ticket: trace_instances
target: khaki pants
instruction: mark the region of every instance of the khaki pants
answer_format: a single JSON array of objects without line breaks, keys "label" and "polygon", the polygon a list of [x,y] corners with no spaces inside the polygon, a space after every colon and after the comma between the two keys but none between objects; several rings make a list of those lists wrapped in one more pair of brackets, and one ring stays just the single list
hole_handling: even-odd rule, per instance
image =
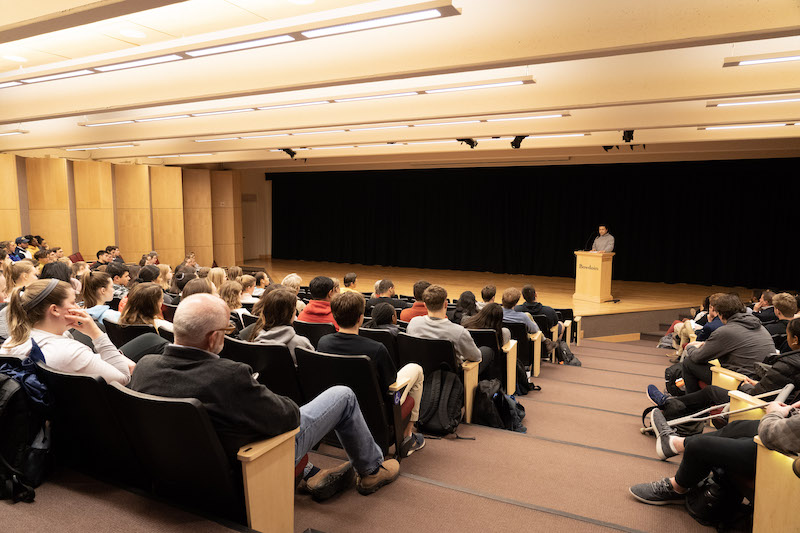
[{"label": "khaki pants", "polygon": [[407,379],[409,380],[408,386],[405,388],[400,400],[401,405],[406,400],[409,395],[413,398],[415,403],[411,413],[410,420],[414,422],[418,421],[423,389],[424,377],[423,371],[420,365],[413,363],[409,363],[397,371],[397,381],[401,381]]}]

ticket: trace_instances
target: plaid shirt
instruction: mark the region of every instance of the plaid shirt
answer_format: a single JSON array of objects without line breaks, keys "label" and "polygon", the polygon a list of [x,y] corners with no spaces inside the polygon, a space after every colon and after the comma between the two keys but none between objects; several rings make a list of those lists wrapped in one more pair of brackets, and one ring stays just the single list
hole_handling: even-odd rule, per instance
[{"label": "plaid shirt", "polygon": [[114,291],[113,294],[113,298],[116,298],[121,299],[127,295],[129,291],[130,290],[126,287],[121,285],[113,284]]}]

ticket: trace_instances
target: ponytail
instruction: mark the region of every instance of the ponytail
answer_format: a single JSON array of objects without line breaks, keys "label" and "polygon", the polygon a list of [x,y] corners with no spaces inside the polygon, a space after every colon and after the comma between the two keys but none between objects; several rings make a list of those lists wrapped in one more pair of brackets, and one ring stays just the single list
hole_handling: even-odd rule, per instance
[{"label": "ponytail", "polygon": [[98,291],[103,288],[107,287],[112,278],[107,272],[89,271],[82,276],[81,280],[82,286],[81,293],[84,303],[84,307],[88,309],[99,304]]},{"label": "ponytail", "polygon": [[10,334],[8,348],[17,346],[27,341],[34,326],[44,318],[51,304],[60,305],[69,297],[72,288],[69,283],[53,279],[35,281],[26,287],[18,287],[12,291],[7,309],[8,330]]}]

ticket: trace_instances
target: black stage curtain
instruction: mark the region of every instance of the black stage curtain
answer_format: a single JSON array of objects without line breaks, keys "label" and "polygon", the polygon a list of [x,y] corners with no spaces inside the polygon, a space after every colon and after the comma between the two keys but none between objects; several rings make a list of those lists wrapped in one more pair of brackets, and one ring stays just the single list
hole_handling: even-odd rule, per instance
[{"label": "black stage curtain", "polygon": [[795,205],[800,189],[796,174],[800,158],[782,159],[631,164],[307,173],[266,174],[273,182],[273,257],[278,258],[426,268],[574,277],[574,251],[590,243],[599,224],[606,223],[616,240],[614,278],[620,280],[797,289],[794,248]]}]

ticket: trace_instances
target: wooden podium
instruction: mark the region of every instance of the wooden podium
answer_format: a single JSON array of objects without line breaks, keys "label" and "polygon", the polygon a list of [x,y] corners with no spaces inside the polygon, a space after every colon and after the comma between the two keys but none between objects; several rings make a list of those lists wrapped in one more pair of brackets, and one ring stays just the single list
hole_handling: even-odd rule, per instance
[{"label": "wooden podium", "polygon": [[576,270],[575,291],[573,299],[600,303],[615,300],[611,294],[611,280],[613,252],[595,252],[575,251],[576,261]]}]

